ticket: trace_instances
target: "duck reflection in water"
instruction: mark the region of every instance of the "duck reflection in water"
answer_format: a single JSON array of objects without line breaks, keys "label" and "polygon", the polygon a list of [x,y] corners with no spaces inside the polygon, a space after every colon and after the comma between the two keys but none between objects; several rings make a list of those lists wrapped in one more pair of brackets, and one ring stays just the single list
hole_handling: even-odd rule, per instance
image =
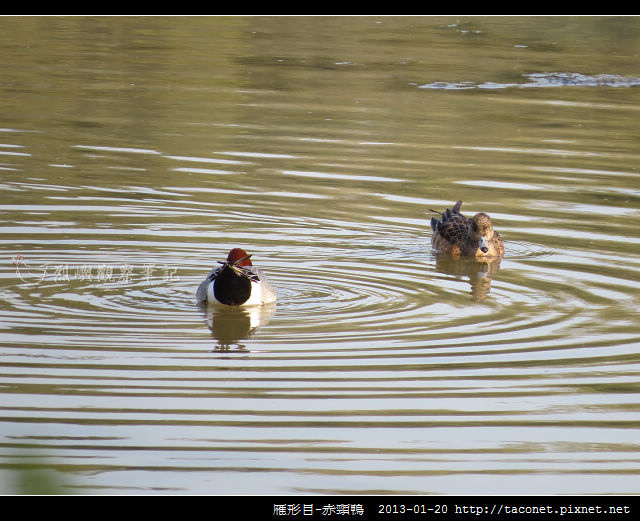
[{"label": "duck reflection in water", "polygon": [[254,306],[228,306],[215,303],[211,305],[204,303],[198,303],[205,318],[206,323],[217,343],[213,350],[214,352],[235,350],[246,351],[246,346],[241,342],[250,338],[262,327],[267,324],[275,312],[277,303],[273,302],[262,305]]},{"label": "duck reflection in water", "polygon": [[481,259],[465,257],[455,257],[448,254],[436,253],[436,269],[438,272],[457,277],[468,277],[471,288],[472,297],[474,301],[480,301],[486,298],[490,292],[491,283],[493,276],[497,274],[500,268],[501,257]]},{"label": "duck reflection in water", "polygon": [[485,213],[477,213],[472,217],[467,218],[459,212],[463,201],[457,201],[453,207],[442,212],[440,219],[431,218],[432,238],[432,246],[436,252],[436,269],[441,272],[456,276],[469,276],[474,300],[482,300],[488,295],[492,278],[499,270],[501,258],[505,252],[501,235],[494,229],[491,218]]}]

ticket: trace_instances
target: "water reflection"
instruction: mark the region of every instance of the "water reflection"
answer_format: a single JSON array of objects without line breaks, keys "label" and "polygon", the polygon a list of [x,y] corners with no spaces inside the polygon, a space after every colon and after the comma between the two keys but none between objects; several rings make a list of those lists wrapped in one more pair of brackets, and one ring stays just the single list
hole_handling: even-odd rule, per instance
[{"label": "water reflection", "polygon": [[277,303],[273,302],[262,305],[250,306],[227,306],[215,303],[199,303],[198,306],[202,313],[208,328],[211,330],[212,335],[218,342],[213,351],[247,350],[246,345],[241,342],[248,339],[269,322],[275,312]]},{"label": "water reflection", "polygon": [[448,254],[440,253],[435,253],[436,265],[436,271],[456,277],[468,277],[471,288],[471,294],[474,301],[483,301],[489,294],[492,280],[499,270],[501,261],[500,257],[494,258],[480,259],[469,257],[454,257]]}]

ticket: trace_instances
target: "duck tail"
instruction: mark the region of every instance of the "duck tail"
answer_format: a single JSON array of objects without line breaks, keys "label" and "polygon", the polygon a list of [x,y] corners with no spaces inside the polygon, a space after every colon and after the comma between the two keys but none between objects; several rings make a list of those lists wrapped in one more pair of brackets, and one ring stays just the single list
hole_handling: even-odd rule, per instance
[{"label": "duck tail", "polygon": [[433,217],[431,219],[431,227],[434,232],[440,224],[446,222],[450,219],[455,215],[459,215],[462,203],[459,199],[452,208],[448,208],[443,212],[441,213],[433,209],[429,208],[429,211],[440,215],[441,217],[441,222]]}]

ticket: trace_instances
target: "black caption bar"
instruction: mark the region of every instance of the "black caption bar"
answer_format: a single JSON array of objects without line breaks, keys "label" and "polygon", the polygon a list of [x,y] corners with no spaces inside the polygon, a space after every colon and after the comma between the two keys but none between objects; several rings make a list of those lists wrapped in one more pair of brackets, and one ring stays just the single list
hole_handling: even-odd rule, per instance
[{"label": "black caption bar", "polygon": [[203,518],[218,521],[241,519],[251,521],[457,521],[473,519],[480,521],[522,520],[575,521],[581,520],[600,521],[630,521],[640,519],[640,496],[461,496],[417,495],[413,496],[333,495],[289,495],[277,496],[240,494],[231,496],[205,495],[165,495],[159,494],[112,496],[30,496],[3,496],[7,508],[10,500],[28,499],[30,509],[39,502],[56,501],[55,508],[65,508],[65,516],[73,519],[76,513],[85,517],[86,509],[66,502],[90,501],[99,503],[99,511],[103,516],[115,514],[119,517],[125,512],[131,512],[136,503],[141,503],[146,519],[160,513],[163,517],[169,512],[183,517],[185,512],[198,513],[197,519]]}]

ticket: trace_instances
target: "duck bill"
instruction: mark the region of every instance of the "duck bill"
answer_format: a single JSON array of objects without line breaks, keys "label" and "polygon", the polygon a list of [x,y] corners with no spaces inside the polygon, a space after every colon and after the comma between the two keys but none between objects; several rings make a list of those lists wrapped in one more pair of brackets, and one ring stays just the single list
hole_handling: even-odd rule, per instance
[{"label": "duck bill", "polygon": [[479,248],[483,253],[487,253],[489,249],[489,243],[487,238],[483,236],[484,237],[481,237],[478,243]]}]

